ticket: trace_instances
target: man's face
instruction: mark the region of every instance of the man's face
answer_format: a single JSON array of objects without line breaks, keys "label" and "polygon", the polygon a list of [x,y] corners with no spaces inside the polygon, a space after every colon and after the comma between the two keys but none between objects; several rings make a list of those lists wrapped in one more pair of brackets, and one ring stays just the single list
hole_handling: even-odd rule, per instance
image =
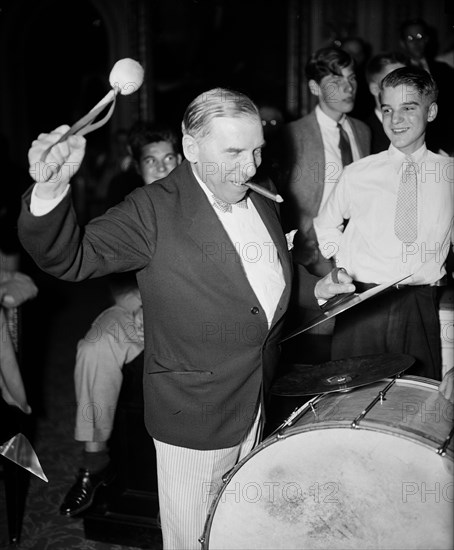
[{"label": "man's face", "polygon": [[320,107],[326,114],[335,120],[339,120],[343,114],[351,112],[353,108],[357,89],[357,85],[356,76],[352,65],[342,69],[342,75],[329,74],[322,78],[320,84],[316,84],[314,80],[310,82],[310,88],[313,94],[318,96]]},{"label": "man's face", "polygon": [[425,53],[428,42],[428,38],[426,35],[425,29],[421,25],[417,24],[413,24],[407,26],[404,31],[402,38],[402,43],[404,47],[410,56],[414,59],[419,60],[425,56]]},{"label": "man's face", "polygon": [[421,147],[425,140],[425,132],[427,123],[436,117],[437,107],[435,103],[430,103],[427,98],[423,97],[413,86],[405,85],[401,85],[394,87],[385,87],[380,96],[381,102],[381,109],[383,116],[383,127],[386,134],[394,146],[402,152],[406,154],[411,154]]},{"label": "man's face", "polygon": [[140,173],[146,184],[150,184],[167,176],[181,161],[181,156],[175,153],[173,146],[170,142],[161,141],[148,144],[143,147],[141,157],[139,169]]},{"label": "man's face", "polygon": [[209,133],[203,138],[195,139],[193,154],[191,161],[199,177],[216,197],[230,203],[235,203],[242,199],[247,191],[246,187],[242,185],[253,177],[261,163],[261,155],[264,142],[262,125],[259,117],[242,117],[219,117],[211,120]]}]

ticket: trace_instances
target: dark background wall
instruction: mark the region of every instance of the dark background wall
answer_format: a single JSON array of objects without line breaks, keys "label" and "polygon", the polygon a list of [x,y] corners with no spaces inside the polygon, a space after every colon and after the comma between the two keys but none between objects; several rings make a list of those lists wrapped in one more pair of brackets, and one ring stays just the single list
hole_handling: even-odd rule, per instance
[{"label": "dark background wall", "polygon": [[453,16],[444,0],[271,0],[0,0],[0,131],[8,139],[12,161],[26,168],[26,155],[30,142],[40,131],[48,131],[63,123],[72,123],[94,106],[109,90],[108,75],[115,61],[123,57],[131,57],[141,61],[146,71],[145,83],[138,93],[120,98],[110,124],[88,136],[89,148],[100,149],[105,147],[114,131],[121,127],[128,127],[137,119],[149,118],[180,124],[185,105],[202,90],[220,85],[233,87],[247,92],[257,101],[273,102],[291,119],[310,110],[311,102],[303,76],[304,64],[312,51],[348,35],[360,36],[369,43],[372,53],[399,47],[398,32],[399,23],[408,17],[421,16],[437,31],[440,52],[453,45]]}]

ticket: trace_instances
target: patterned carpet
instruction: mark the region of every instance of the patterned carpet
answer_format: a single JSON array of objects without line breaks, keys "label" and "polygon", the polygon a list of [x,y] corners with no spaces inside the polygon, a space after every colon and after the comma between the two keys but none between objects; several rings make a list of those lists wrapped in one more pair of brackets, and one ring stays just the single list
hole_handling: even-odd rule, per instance
[{"label": "patterned carpet", "polygon": [[[77,284],[67,284],[38,273],[32,273],[40,289],[40,295],[27,311],[29,328],[24,330],[24,339],[28,336],[25,362],[28,369],[33,369],[27,384],[27,395],[32,406],[36,427],[33,438],[33,445],[49,482],[45,482],[31,474],[20,542],[17,546],[8,546],[4,487],[0,482],[0,548],[18,548],[22,550],[67,550],[72,549],[95,550],[109,550],[134,549],[130,547],[93,541],[85,538],[82,518],[67,518],[60,515],[58,510],[64,496],[73,482],[79,463],[81,447],[73,438],[73,429],[75,413],[75,401],[72,376],[73,372],[76,343],[82,337],[93,318],[107,305],[108,297],[105,285],[101,280]],[[156,531],[155,540],[150,540],[150,550],[157,550],[162,548],[160,531]]]}]

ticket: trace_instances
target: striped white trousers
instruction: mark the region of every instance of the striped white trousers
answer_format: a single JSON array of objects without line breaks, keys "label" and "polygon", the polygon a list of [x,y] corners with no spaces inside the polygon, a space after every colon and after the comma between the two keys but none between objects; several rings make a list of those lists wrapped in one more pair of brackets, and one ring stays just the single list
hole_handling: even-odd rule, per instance
[{"label": "striped white trousers", "polygon": [[215,450],[196,450],[170,445],[154,439],[156,453],[160,512],[164,550],[200,550],[199,538],[203,533],[205,522],[211,505],[222,485],[222,476],[231,469],[250,452],[259,441],[261,434],[261,413],[260,408],[253,424],[241,443],[234,447]]}]

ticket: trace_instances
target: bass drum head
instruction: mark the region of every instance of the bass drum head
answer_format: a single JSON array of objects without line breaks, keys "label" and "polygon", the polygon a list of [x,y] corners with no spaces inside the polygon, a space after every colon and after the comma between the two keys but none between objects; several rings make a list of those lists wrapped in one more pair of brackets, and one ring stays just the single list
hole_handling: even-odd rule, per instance
[{"label": "bass drum head", "polygon": [[433,446],[426,446],[407,437],[372,429],[352,429],[348,427],[319,428],[315,430],[307,426],[297,432],[290,430],[283,439],[274,438],[261,444],[238,468],[219,493],[212,507],[205,531],[205,545],[210,549],[367,549],[453,549],[453,492],[452,459],[437,454]]}]

